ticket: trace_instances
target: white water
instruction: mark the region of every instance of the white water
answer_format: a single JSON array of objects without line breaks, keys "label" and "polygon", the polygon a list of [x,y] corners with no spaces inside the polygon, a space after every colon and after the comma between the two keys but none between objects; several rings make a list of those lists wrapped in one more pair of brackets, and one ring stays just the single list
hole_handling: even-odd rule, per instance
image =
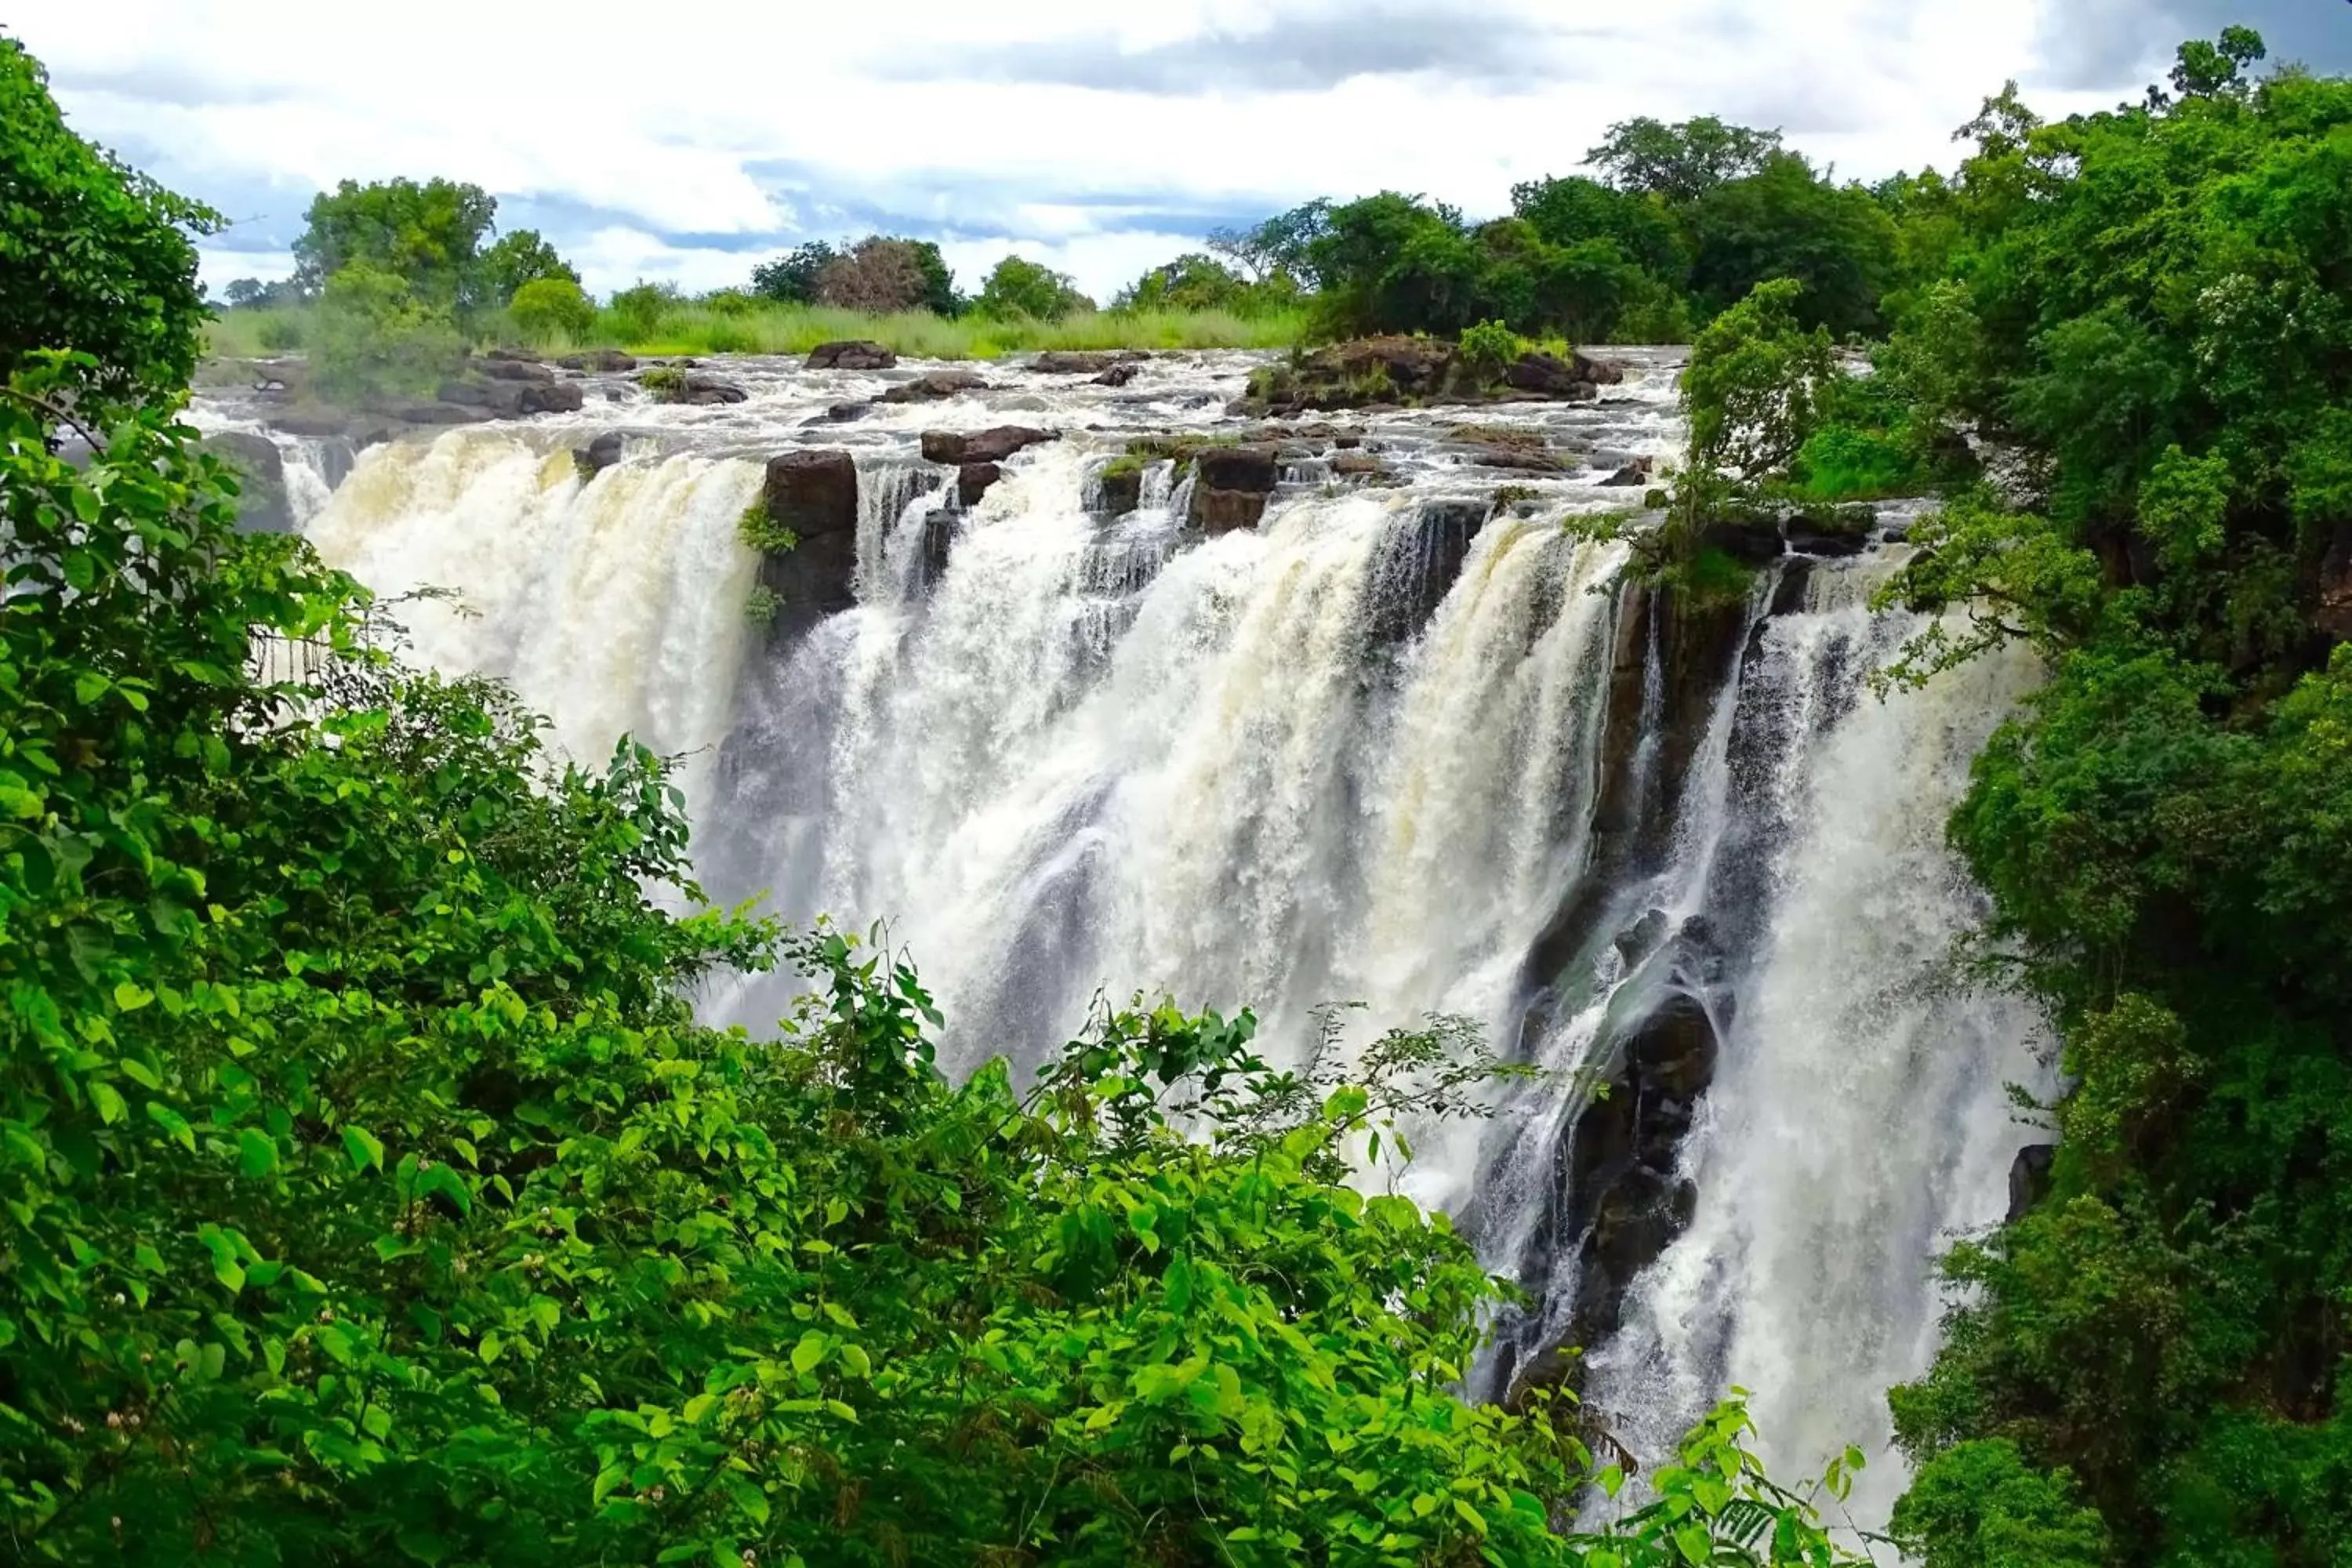
[{"label": "white water", "polygon": [[[1379,609],[1430,560],[1428,507],[1491,493],[1499,477],[1463,470],[1439,437],[1445,416],[1376,416],[1403,482],[1392,489],[1279,495],[1261,529],[1203,542],[1181,526],[1189,498],[1164,467],[1147,473],[1141,510],[1113,523],[1087,514],[1088,474],[1117,439],[1083,434],[1024,453],[969,516],[919,481],[915,432],[1015,422],[1119,427],[1210,424],[1249,365],[1240,355],[1154,362],[1126,395],[1016,382],[1005,392],[805,430],[828,405],[880,384],[753,366],[745,405],[660,410],[628,399],[569,418],[467,429],[370,452],[305,530],[327,556],[389,595],[435,584],[460,599],[403,608],[425,658],[510,679],[569,754],[595,763],[623,731],[686,754],[704,881],[722,898],[765,889],[788,915],[889,920],[950,1014],[949,1060],[966,1066],[996,1050],[1035,1062],[1076,1025],[1094,993],[1171,990],[1189,1006],[1255,1006],[1276,1054],[1306,1051],[1318,1004],[1362,1000],[1372,1027],[1459,1013],[1513,1047],[1533,982],[1559,981],[1571,1005],[1525,1049],[1570,1079],[1497,1122],[1424,1135],[1406,1190],[1475,1215],[1489,1262],[1512,1272],[1542,1228],[1585,1069],[1639,986],[1604,939],[1589,975],[1528,975],[1530,944],[1591,869],[1594,798],[1619,618],[1618,549],[1574,543],[1553,520],[1624,498],[1591,486],[1612,457],[1669,446],[1671,378],[1653,368],[1613,406],[1493,411],[1496,421],[1543,419],[1597,451],[1587,475],[1539,481],[1538,514],[1486,522],[1428,622],[1402,645],[1381,645]],[[1990,665],[1883,705],[1856,691],[1863,663],[1901,633],[1861,607],[1867,569],[1821,570],[1803,612],[1771,618],[1702,727],[1664,857],[1609,890],[1611,909],[1716,921],[1729,977],[1707,1005],[1726,1030],[1716,1081],[1677,1158],[1700,1194],[1691,1226],[1627,1293],[1623,1329],[1593,1353],[1590,1396],[1649,1453],[1730,1383],[1751,1387],[1774,1462],[1801,1472],[1853,1440],[1885,1450],[1884,1387],[1922,1368],[1935,1342],[1932,1258],[1952,1231],[1997,1218],[2011,1150],[2001,1080],[2031,1078],[2030,1017],[2012,1003],[1940,994],[1930,982],[1977,905],[1940,837],[1969,754],[2021,687],[2023,670]],[[766,453],[792,444],[850,445],[861,465],[858,605],[791,647],[765,651],[741,616],[757,566],[734,532]],[[566,448],[623,419],[629,458],[583,486]],[[1650,638],[1637,767],[1659,769],[1660,647]],[[721,1015],[758,1024],[785,1000],[772,980],[715,999]],[[1856,1506],[1874,1523],[1899,1487],[1898,1466],[1880,1461]],[[1576,1280],[1573,1237],[1548,1267],[1555,1331]],[[935,521],[956,534],[945,575],[925,582],[923,533]]]}]

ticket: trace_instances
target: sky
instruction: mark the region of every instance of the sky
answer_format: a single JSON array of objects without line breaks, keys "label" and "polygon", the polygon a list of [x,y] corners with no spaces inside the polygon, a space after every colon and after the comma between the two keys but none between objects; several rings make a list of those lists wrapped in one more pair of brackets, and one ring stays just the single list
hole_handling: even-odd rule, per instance
[{"label": "sky", "polygon": [[49,67],[55,94],[75,129],[234,220],[205,246],[205,281],[285,277],[310,196],[341,180],[442,175],[479,184],[498,197],[499,228],[539,228],[600,293],[650,279],[697,290],[743,283],[754,264],[803,241],[894,232],[938,241],[967,289],[1008,252],[1055,266],[1101,299],[1221,226],[1245,224],[1308,198],[1402,190],[1451,201],[1475,216],[1507,211],[1514,182],[1572,171],[1612,121],[1709,114],[1784,132],[1790,145],[1854,178],[1955,162],[1950,132],[2011,77],[2045,117],[2108,106],[2161,79],[2176,43],[2241,21],[2263,32],[2274,58],[2352,72],[2352,6],[2340,0],[404,0],[395,7],[312,0],[5,0],[0,21]]}]

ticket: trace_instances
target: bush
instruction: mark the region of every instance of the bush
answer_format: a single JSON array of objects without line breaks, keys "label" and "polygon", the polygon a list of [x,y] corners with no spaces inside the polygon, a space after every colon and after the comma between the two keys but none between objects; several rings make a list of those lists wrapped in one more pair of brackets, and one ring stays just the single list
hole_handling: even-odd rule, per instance
[{"label": "bush", "polygon": [[399,277],[360,263],[333,274],[328,280],[314,322],[311,359],[316,384],[322,395],[341,402],[361,404],[379,398],[425,396],[460,367],[466,347],[446,309],[420,302]]},{"label": "bush", "polygon": [[1461,362],[1482,385],[1495,381],[1527,351],[1525,342],[1501,321],[1490,321],[1464,329],[1458,344]]},{"label": "bush", "polygon": [[517,330],[533,343],[578,342],[594,327],[595,309],[577,282],[562,278],[541,278],[524,283],[514,293],[507,308]]},{"label": "bush", "polygon": [[300,350],[307,340],[301,319],[293,315],[281,313],[269,315],[261,321],[257,331],[257,341],[262,348],[273,353],[283,353]]},{"label": "bush", "polygon": [[614,292],[608,308],[625,341],[634,342],[652,340],[658,334],[666,319],[683,303],[681,293],[671,284],[641,281],[631,288]]},{"label": "bush", "polygon": [[1032,319],[1041,321],[1058,321],[1078,310],[1092,310],[1093,305],[1068,276],[1016,256],[1007,256],[992,270],[972,307],[978,313],[1000,320]]}]

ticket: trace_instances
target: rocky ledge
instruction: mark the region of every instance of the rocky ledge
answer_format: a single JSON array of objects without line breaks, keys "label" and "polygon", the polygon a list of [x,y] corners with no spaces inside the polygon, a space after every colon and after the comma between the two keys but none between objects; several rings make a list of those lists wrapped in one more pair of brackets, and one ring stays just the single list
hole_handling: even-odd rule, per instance
[{"label": "rocky ledge", "polygon": [[1231,412],[1255,416],[1292,415],[1309,410],[1411,406],[1432,404],[1594,400],[1601,387],[1622,382],[1621,368],[1575,353],[1566,358],[1533,350],[1500,369],[1472,367],[1454,344],[1435,339],[1391,335],[1348,341],[1255,372],[1246,395],[1233,405]]}]

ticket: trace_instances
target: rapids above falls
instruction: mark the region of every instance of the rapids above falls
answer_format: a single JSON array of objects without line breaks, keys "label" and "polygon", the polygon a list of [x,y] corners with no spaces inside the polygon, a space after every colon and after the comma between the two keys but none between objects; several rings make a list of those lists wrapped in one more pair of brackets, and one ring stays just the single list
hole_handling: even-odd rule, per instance
[{"label": "rapids above falls", "polygon": [[[1748,1387],[1775,1474],[1803,1475],[1852,1440],[1873,1457],[1853,1511],[1874,1525],[1900,1489],[1883,1390],[1927,1365],[1937,1329],[1937,1253],[2000,1215],[2019,1145],[2003,1084],[2042,1082],[2029,1009],[1953,984],[1947,960],[1981,905],[1942,837],[1972,754],[2032,678],[2022,660],[1990,660],[1881,701],[1865,678],[1915,625],[1866,604],[1899,543],[1839,560],[1788,555],[1760,570],[1747,604],[1682,615],[1620,579],[1625,549],[1563,532],[1560,518],[1640,500],[1603,476],[1675,446],[1673,352],[1635,350],[1601,400],[1330,416],[1386,472],[1341,483],[1327,433],[1290,442],[1261,524],[1204,538],[1169,466],[1148,470],[1135,510],[1103,516],[1098,473],[1135,432],[1216,430],[1255,359],[1234,353],[1159,355],[1120,387],[993,366],[991,388],[917,405],[873,402],[911,372],[807,372],[780,360],[730,363],[747,399],[709,408],[651,405],[625,382],[598,380],[583,411],[372,447],[352,465],[279,435],[305,531],[328,559],[387,594],[434,584],[457,597],[403,606],[417,653],[437,665],[508,678],[568,753],[596,763],[623,731],[682,755],[703,884],[722,900],[764,892],[788,918],[888,922],[949,1015],[943,1061],[1043,1061],[1101,993],[1168,990],[1188,1007],[1255,1007],[1275,1060],[1315,1049],[1324,1004],[1361,1003],[1334,1049],[1435,1012],[1472,1019],[1503,1054],[1556,1070],[1512,1091],[1494,1120],[1420,1129],[1410,1169],[1367,1175],[1460,1215],[1491,1267],[1530,1290],[1473,1383],[1490,1395],[1560,1371],[1559,1343],[1590,1347],[1579,1380],[1602,1421],[1645,1456],[1732,1384]],[[761,561],[737,534],[769,457],[798,447],[848,450],[859,474],[855,606],[784,637],[747,620]],[[917,437],[1011,422],[1054,427],[968,510]],[[1571,471],[1530,474],[1490,466],[1494,428],[1539,432]],[[778,1014],[791,987],[774,977],[713,992],[709,1013],[755,1025]],[[571,449],[619,430],[624,460],[583,480]],[[250,427],[252,410],[220,402],[198,410],[214,427]]]}]

